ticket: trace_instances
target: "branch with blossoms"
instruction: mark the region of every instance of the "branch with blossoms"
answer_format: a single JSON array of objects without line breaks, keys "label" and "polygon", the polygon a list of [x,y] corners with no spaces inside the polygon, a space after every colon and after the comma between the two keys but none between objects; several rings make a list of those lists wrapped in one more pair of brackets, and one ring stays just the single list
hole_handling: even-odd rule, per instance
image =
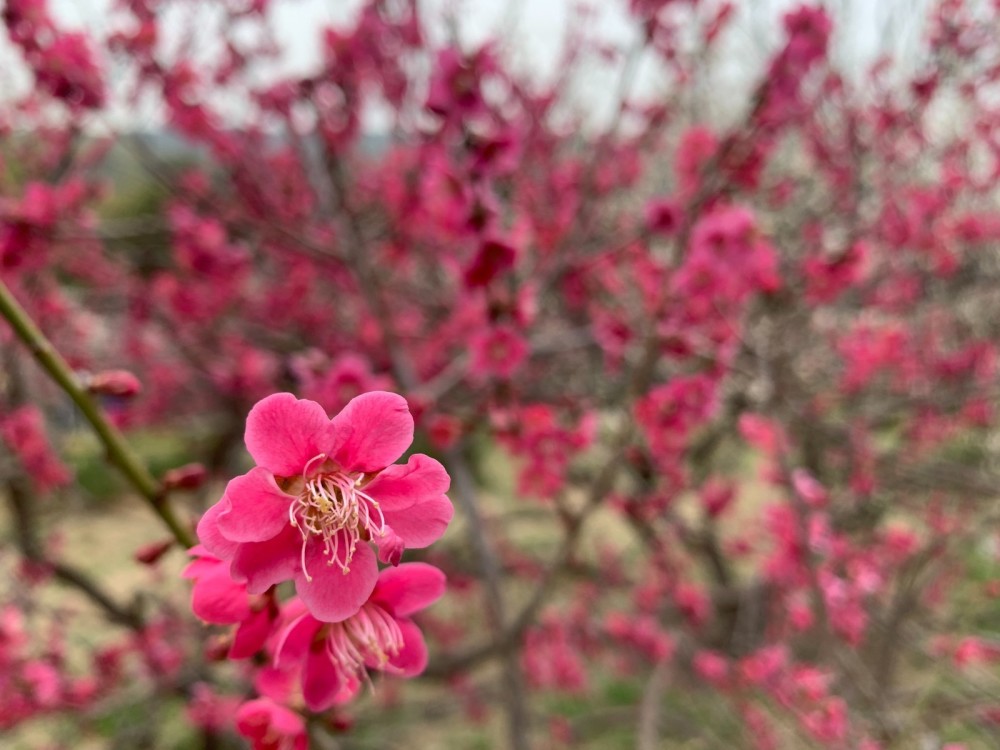
[{"label": "branch with blossoms", "polygon": [[[8,287],[0,279],[0,314],[36,360],[52,379],[70,398],[91,425],[107,451],[108,460],[119,469],[162,521],[181,546],[190,547],[194,542],[191,533],[175,515],[167,502],[166,489],[156,481],[132,451],[124,437],[102,412],[87,389],[14,297]],[[126,383],[125,388],[132,388],[131,383]]]},{"label": "branch with blossoms", "polygon": [[[551,81],[519,66],[501,42],[469,44],[457,13],[439,43],[434,19],[415,3],[362,2],[348,20],[315,29],[316,59],[283,72],[272,2],[115,2],[99,34],[68,29],[44,0],[7,0],[0,16],[27,88],[0,106],[0,264],[5,343],[20,339],[59,390],[32,371],[24,395],[0,382],[0,440],[9,453],[8,495],[20,548],[0,606],[0,688],[13,697],[0,711],[3,728],[58,714],[90,728],[140,690],[147,734],[183,696],[185,722],[209,749],[236,731],[257,748],[317,746],[348,731],[383,745],[461,730],[509,747],[695,744],[774,749],[889,750],[962,737],[971,747],[996,726],[996,640],[988,616],[1000,588],[990,527],[997,446],[996,113],[983,96],[996,77],[996,13],[946,0],[927,11],[925,68],[847,71],[830,50],[844,41],[834,12],[803,4],[774,19],[774,47],[732,57],[763,60],[758,81],[730,97],[710,67],[728,58],[750,7],[714,0],[623,0],[632,39],[621,49],[593,37],[593,17],[575,16]],[[136,622],[116,574],[100,568],[114,556],[113,517],[89,506],[60,457],[80,469],[74,424],[80,415],[162,528],[130,560],[143,608]],[[61,633],[87,624],[45,597],[50,576],[69,583],[124,628],[67,656]],[[156,138],[115,133],[109,113],[149,107],[182,145],[159,150]],[[602,129],[573,102],[574,85],[591,88],[612,61],[610,125]],[[76,570],[58,544],[97,526],[102,550]],[[393,135],[374,145],[365,128],[372,112],[388,112]],[[124,152],[150,182],[123,188],[115,165]],[[183,591],[172,591],[172,547],[190,547]],[[185,515],[210,499],[193,536]],[[178,489],[199,490],[177,513]],[[505,723],[502,740],[490,733],[494,715]],[[941,129],[959,102],[963,120]]]},{"label": "branch with blossoms", "polygon": [[[255,681],[261,697],[243,705],[236,719],[241,732],[256,742],[277,734],[304,742],[304,724],[290,718],[287,707],[300,695],[306,709],[319,713],[350,701],[376,670],[400,677],[415,677],[427,667],[427,651],[423,635],[410,617],[444,595],[445,575],[434,566],[418,562],[400,563],[405,549],[428,547],[442,535],[454,512],[445,493],[451,481],[441,464],[424,454],[411,455],[406,464],[393,464],[413,441],[413,422],[404,398],[387,392],[370,392],[354,398],[331,420],[319,404],[283,392],[260,401],[248,415],[245,442],[257,467],[229,482],[220,501],[207,510],[197,527],[201,544],[191,550],[195,558],[183,575],[194,580],[192,608],[205,622],[233,626],[226,656],[237,661],[267,655]],[[294,581],[295,597],[281,599],[277,586]],[[380,571],[371,544],[377,548],[377,559],[389,566]]]}]

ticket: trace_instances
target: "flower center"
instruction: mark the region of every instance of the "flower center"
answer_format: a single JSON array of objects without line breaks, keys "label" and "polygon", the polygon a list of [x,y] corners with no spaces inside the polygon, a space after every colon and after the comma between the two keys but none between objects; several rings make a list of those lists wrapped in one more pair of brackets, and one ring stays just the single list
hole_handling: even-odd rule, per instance
[{"label": "flower center", "polygon": [[301,561],[303,572],[307,581],[313,580],[306,568],[306,548],[311,537],[319,537],[323,543],[323,553],[328,565],[338,565],[344,574],[348,573],[358,542],[385,535],[385,520],[377,502],[359,488],[363,474],[350,475],[337,471],[318,475],[308,480],[298,498],[290,505],[289,516],[291,524],[299,529],[302,536]]},{"label": "flower center", "polygon": [[386,671],[389,659],[399,653],[403,646],[403,636],[397,621],[379,606],[367,603],[357,613],[343,622],[331,624],[326,641],[327,651],[335,666],[346,676],[356,676],[364,678],[367,674],[366,666]]}]

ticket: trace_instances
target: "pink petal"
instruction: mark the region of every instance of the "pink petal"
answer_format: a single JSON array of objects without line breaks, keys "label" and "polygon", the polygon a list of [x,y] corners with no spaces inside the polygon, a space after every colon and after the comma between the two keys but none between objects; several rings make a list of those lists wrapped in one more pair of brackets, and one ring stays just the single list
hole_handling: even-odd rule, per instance
[{"label": "pink petal", "polygon": [[405,550],[405,541],[394,532],[390,526],[385,526],[382,534],[375,540],[378,548],[378,558],[380,562],[394,566],[398,566]]},{"label": "pink petal", "polygon": [[333,420],[333,439],[336,446],[334,459],[347,472],[368,472],[379,471],[396,461],[412,443],[414,426],[406,400],[397,394],[381,391],[373,391],[353,398]]},{"label": "pink petal", "polygon": [[230,576],[225,563],[219,562],[211,569],[198,573],[192,592],[192,610],[199,619],[212,624],[231,624],[240,622],[249,616],[250,611],[246,589],[244,585],[234,582]]},{"label": "pink petal", "polygon": [[403,539],[407,548],[423,548],[435,542],[442,536],[453,516],[454,510],[451,501],[443,495],[425,499],[403,511],[383,511],[386,523],[397,535]]},{"label": "pink petal", "polygon": [[306,613],[286,627],[280,638],[276,648],[275,659],[276,666],[286,669],[294,667],[305,659],[314,638],[322,623]]},{"label": "pink petal", "polygon": [[376,501],[383,510],[402,510],[423,499],[442,495],[448,491],[450,484],[450,478],[444,467],[437,460],[422,454],[411,455],[406,465],[391,465],[384,469],[368,484],[361,489]]},{"label": "pink petal", "polygon": [[240,544],[231,562],[230,573],[236,581],[246,581],[249,594],[262,594],[271,586],[293,578],[299,567],[299,551],[301,547],[301,535],[293,527],[288,526],[275,537],[266,541]]},{"label": "pink petal", "polygon": [[273,621],[273,614],[267,605],[261,609],[248,615],[237,628],[228,656],[231,659],[240,659],[251,658],[262,650],[271,632]]},{"label": "pink petal", "polygon": [[267,665],[257,668],[253,681],[253,689],[263,697],[282,703],[291,703],[293,693],[297,690],[298,672],[291,670],[282,670],[276,667]]},{"label": "pink petal", "polygon": [[263,740],[272,734],[276,734],[280,737],[290,737],[300,734],[305,735],[305,724],[299,715],[267,698],[262,698],[246,702],[239,707],[236,714],[236,723],[238,731],[245,737]]},{"label": "pink petal", "polygon": [[209,508],[201,518],[197,527],[197,535],[205,550],[219,558],[226,560],[231,559],[236,552],[239,545],[223,537],[218,527],[219,515],[228,509],[230,502],[225,496],[221,500]]},{"label": "pink petal", "polygon": [[331,707],[335,702],[342,685],[339,673],[326,650],[325,643],[314,644],[306,658],[302,678],[303,697],[308,708],[313,711],[322,711]]},{"label": "pink petal", "polygon": [[227,539],[234,542],[261,542],[273,538],[286,526],[290,524],[289,509],[293,499],[279,488],[271,472],[261,467],[256,467],[246,474],[234,478],[228,484],[223,497],[230,505],[218,515],[218,530]]},{"label": "pink petal", "polygon": [[326,622],[339,622],[355,614],[368,599],[377,581],[378,573],[376,558],[369,545],[359,544],[350,565],[349,572],[345,574],[338,565],[327,565],[327,557],[323,555],[323,544],[319,541],[311,540],[306,553],[306,567],[313,580],[308,582],[300,569],[295,576],[297,593],[314,618]]},{"label": "pink petal", "polygon": [[446,579],[444,573],[434,566],[424,563],[414,562],[400,565],[395,568],[384,569],[380,574],[371,600],[385,605],[388,610],[397,617],[404,617],[429,606],[445,593]]},{"label": "pink petal", "polygon": [[187,550],[188,554],[193,558],[197,558],[212,557],[211,553],[201,544],[196,544]]},{"label": "pink petal", "polygon": [[425,669],[428,661],[428,654],[426,644],[421,631],[411,620],[404,619],[398,621],[403,638],[403,646],[399,653],[389,659],[389,663],[394,667],[399,670],[402,675],[409,677],[418,675]]},{"label": "pink petal", "polygon": [[180,576],[185,579],[196,579],[210,574],[221,564],[225,565],[217,558],[208,553],[202,545],[197,545],[189,549],[189,554],[197,555],[184,569]]},{"label": "pink petal", "polygon": [[278,393],[267,397],[257,403],[248,415],[245,433],[245,442],[248,450],[258,465],[267,469],[276,475],[286,477],[301,475],[309,461],[325,451],[331,427],[331,423],[322,407],[314,401],[296,399],[291,393]]}]

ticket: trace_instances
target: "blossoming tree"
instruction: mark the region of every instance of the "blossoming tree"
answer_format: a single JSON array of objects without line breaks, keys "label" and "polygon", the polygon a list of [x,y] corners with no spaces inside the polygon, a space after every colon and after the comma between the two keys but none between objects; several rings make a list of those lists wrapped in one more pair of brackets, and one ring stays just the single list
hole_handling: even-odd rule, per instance
[{"label": "blossoming tree", "polygon": [[[998,730],[997,394],[1000,119],[996,115],[1000,13],[996,3],[944,0],[927,9],[921,65],[904,67],[882,58],[856,81],[829,55],[835,17],[818,5],[791,6],[779,19],[780,39],[728,123],[696,117],[699,78],[739,29],[745,7],[713,0],[631,0],[621,5],[636,33],[632,49],[615,50],[589,33],[588,15],[570,16],[564,55],[550,80],[522,70],[500,40],[472,46],[414,1],[366,0],[348,23],[317,30],[322,54],[307,71],[275,77],[283,53],[273,25],[278,0],[116,0],[98,31],[71,30],[44,0],[6,0],[1,17],[17,68],[0,105],[0,477],[12,544],[0,593],[0,725],[28,747],[113,735],[120,745],[191,747],[320,748],[475,742],[504,747],[993,748]],[[89,494],[122,494],[116,509],[143,502],[152,533],[126,532],[133,576],[125,587],[99,562],[116,547],[116,512],[83,505],[83,442],[125,480]],[[613,116],[597,128],[567,95],[597,60],[618,65]],[[148,109],[184,144],[172,155],[114,124]],[[374,148],[365,125],[376,111],[387,124],[385,142]],[[65,543],[85,520],[98,530],[84,547]],[[84,602],[113,625],[95,639]],[[653,94],[635,84],[645,65],[663,85]],[[36,738],[39,720],[59,716],[54,735]],[[161,707],[184,706],[179,729]],[[165,463],[156,444],[176,445]]]}]

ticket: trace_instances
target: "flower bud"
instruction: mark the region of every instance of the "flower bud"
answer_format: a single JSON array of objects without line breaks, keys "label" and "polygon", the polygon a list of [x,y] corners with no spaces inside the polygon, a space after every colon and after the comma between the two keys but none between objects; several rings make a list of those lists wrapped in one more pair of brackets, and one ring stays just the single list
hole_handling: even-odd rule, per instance
[{"label": "flower bud", "polygon": [[154,542],[144,545],[135,551],[133,558],[138,562],[142,564],[152,566],[156,564],[162,556],[174,546],[175,540],[171,538]]},{"label": "flower bud", "polygon": [[137,377],[126,370],[110,370],[97,373],[89,377],[86,383],[87,390],[94,394],[121,397],[133,397],[141,391],[141,384]]},{"label": "flower bud", "polygon": [[201,486],[207,477],[208,471],[201,463],[191,463],[167,471],[162,478],[162,483],[165,489],[170,490],[180,489],[185,490],[192,490]]}]

